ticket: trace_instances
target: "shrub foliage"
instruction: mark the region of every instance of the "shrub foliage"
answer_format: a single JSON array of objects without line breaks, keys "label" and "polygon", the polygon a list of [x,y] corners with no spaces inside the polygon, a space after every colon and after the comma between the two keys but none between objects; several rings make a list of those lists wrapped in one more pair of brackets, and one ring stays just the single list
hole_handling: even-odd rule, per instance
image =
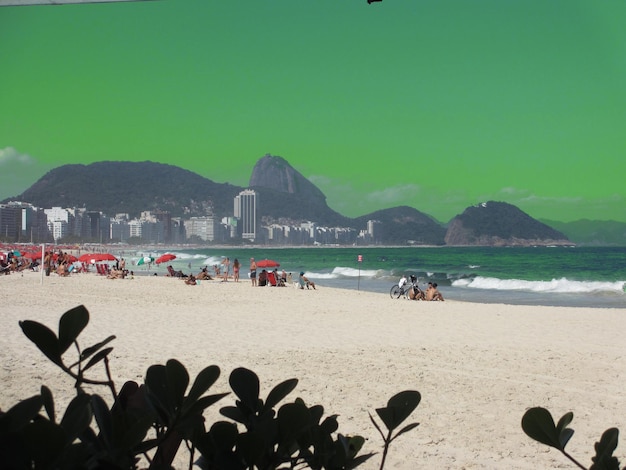
[{"label": "shrub foliage", "polygon": [[[234,369],[229,376],[229,384],[236,398],[234,405],[221,407],[220,413],[225,419],[208,424],[203,414],[206,409],[228,396],[230,392],[208,393],[220,376],[220,367],[213,365],[204,368],[191,383],[187,370],[178,360],[171,359],[164,364],[151,365],[147,370],[143,385],[129,380],[117,391],[110,372],[109,356],[113,348],[108,344],[116,338],[112,336],[82,350],[77,339],[89,321],[89,313],[83,305],[64,313],[59,321],[58,334],[38,322],[26,320],[19,323],[23,332],[47,358],[75,380],[76,396],[71,400],[62,416],[57,414],[52,392],[43,384],[39,394],[23,400],[5,412],[0,412],[0,460],[7,468],[24,469],[80,468],[133,469],[143,465],[156,470],[171,468],[176,455],[183,442],[188,450],[190,469],[194,464],[203,469],[346,469],[355,468],[372,457],[374,453],[360,453],[365,441],[361,436],[350,436],[339,433],[337,415],[325,416],[322,405],[309,406],[300,398],[278,406],[297,387],[298,379],[289,379],[273,387],[265,399],[260,398],[260,380],[253,371],[243,368]],[[383,438],[384,448],[381,470],[391,441],[418,425],[411,424],[392,434],[416,408],[421,398],[418,391],[403,391],[391,398],[385,407],[375,409],[386,430],[386,434],[370,413],[370,418]],[[100,395],[87,393],[84,385],[101,386],[110,391],[113,404],[110,408]],[[107,380],[91,379],[92,368],[97,365],[104,367]],[[69,364],[63,356],[74,345],[78,358]]]}]

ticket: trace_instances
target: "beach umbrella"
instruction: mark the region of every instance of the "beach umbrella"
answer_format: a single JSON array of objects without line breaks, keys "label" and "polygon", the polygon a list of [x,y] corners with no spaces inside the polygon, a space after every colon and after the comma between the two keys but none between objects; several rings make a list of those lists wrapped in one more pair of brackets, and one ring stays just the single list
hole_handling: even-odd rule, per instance
[{"label": "beach umbrella", "polygon": [[158,264],[170,261],[174,259],[176,259],[176,255],[167,253],[169,254],[166,254],[162,255],[155,260],[156,264]]},{"label": "beach umbrella", "polygon": [[93,264],[97,262],[112,261],[118,260],[112,255],[107,253],[85,253],[76,259],[76,261]]},{"label": "beach umbrella", "polygon": [[149,264],[153,262],[154,262],[155,259],[152,257],[148,256],[144,256],[139,259],[136,264],[138,265]]},{"label": "beach umbrella", "polygon": [[96,260],[95,259],[96,254],[86,253],[78,257],[78,261],[80,262],[87,263],[95,263]]},{"label": "beach umbrella", "polygon": [[113,255],[109,253],[100,253],[102,254],[98,254],[94,255],[97,262],[98,261],[117,261],[117,258]]},{"label": "beach umbrella", "polygon": [[279,267],[280,265],[281,264],[273,260],[268,259],[264,259],[257,262],[257,267],[262,268],[272,268]]}]

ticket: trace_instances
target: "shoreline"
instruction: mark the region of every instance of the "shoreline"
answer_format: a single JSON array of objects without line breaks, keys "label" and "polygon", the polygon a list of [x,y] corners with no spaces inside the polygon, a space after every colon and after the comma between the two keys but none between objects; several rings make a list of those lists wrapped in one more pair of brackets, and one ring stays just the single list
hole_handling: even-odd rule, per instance
[{"label": "shoreline", "polygon": [[[12,303],[0,317],[3,336],[0,407],[4,410],[37,393],[43,383],[53,391],[58,414],[63,412],[72,395],[72,383],[22,334],[17,321],[37,320],[57,332],[59,317],[67,310],[83,303],[90,312],[90,323],[78,339],[83,348],[114,334],[111,368],[118,388],[126,380],[141,381],[148,366],[175,358],[186,366],[192,381],[202,368],[215,363],[223,373],[208,393],[229,392],[228,375],[236,367],[248,367],[260,377],[262,399],[280,381],[298,377],[299,384],[283,403],[302,397],[307,403],[324,405],[325,415],[339,414],[339,433],[363,435],[367,440],[362,452],[379,453],[360,468],[367,470],[378,468],[383,444],[367,416],[398,392],[410,389],[420,391],[423,400],[405,423],[419,422],[421,426],[393,442],[386,467],[407,470],[420,467],[477,469],[492,468],[524,469],[561,467],[568,464],[559,453],[529,439],[519,425],[524,411],[533,406],[545,406],[557,418],[573,410],[575,435],[568,446],[570,453],[585,462],[592,456],[593,444],[608,427],[626,428],[626,398],[622,392],[626,361],[622,345],[626,322],[626,309],[604,309],[522,306],[460,302],[393,302],[388,295],[320,286],[317,290],[299,290],[292,287],[253,289],[247,279],[240,282],[201,281],[198,286],[188,286],[178,279],[162,276],[137,276],[133,279],[111,280],[96,274],[78,274],[64,279],[53,274],[40,285],[40,273],[27,273],[0,278],[0,289]],[[219,408],[234,403],[232,393],[205,413],[209,424],[216,418]],[[109,401],[105,390],[94,390]],[[183,455],[176,468],[186,465]],[[624,455],[619,446],[615,455]]]}]

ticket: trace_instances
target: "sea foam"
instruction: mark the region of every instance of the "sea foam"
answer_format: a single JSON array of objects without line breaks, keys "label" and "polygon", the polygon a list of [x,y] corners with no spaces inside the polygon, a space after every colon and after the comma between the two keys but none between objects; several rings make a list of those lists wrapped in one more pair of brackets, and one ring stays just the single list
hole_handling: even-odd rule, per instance
[{"label": "sea foam", "polygon": [[624,294],[624,288],[626,285],[626,281],[607,282],[597,281],[575,281],[564,278],[547,281],[530,281],[515,279],[502,279],[478,276],[472,279],[460,279],[453,282],[452,286],[478,289],[495,290],[525,291],[547,293],[551,292],[556,293],[598,293],[602,292],[619,293]]}]

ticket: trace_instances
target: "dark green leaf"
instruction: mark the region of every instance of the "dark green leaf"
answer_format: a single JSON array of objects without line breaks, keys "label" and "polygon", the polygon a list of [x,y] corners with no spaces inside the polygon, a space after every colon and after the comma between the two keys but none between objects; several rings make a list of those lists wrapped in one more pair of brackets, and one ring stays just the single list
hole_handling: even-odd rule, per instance
[{"label": "dark green leaf", "polygon": [[[116,338],[116,336],[115,335],[111,335],[103,341],[85,349],[81,354],[81,360],[85,360],[86,359],[92,355],[104,346]],[[71,366],[73,367],[78,364],[78,362],[74,364]]]},{"label": "dark green leaf", "polygon": [[90,395],[83,393],[81,393],[74,398],[69,404],[62,419],[60,424],[64,430],[69,441],[70,442],[77,438],[80,433],[89,426],[92,416],[90,405]]},{"label": "dark green leaf", "polygon": [[379,416],[389,431],[393,430],[403,422],[415,409],[418,405],[422,397],[418,391],[402,391],[390,398],[386,408],[382,408],[376,409]]},{"label": "dark green leaf", "polygon": [[419,423],[413,423],[411,424],[406,426],[396,433],[392,440],[394,440],[400,436],[401,435],[419,426]]},{"label": "dark green leaf", "polygon": [[36,395],[18,403],[11,408],[4,414],[0,415],[0,435],[4,435],[13,432],[18,431],[32,421],[38,414],[43,404],[43,400],[40,395]]},{"label": "dark green leaf", "polygon": [[178,361],[174,359],[169,359],[166,364],[167,383],[169,403],[172,411],[179,410],[182,406],[185,395],[185,393],[189,383],[189,376],[184,366]]},{"label": "dark green leaf", "polygon": [[152,424],[153,420],[149,414],[146,414],[141,417],[133,421],[133,422],[130,426],[126,428],[120,444],[122,445],[124,449],[132,449],[139,445],[144,439]]},{"label": "dark green leaf", "polygon": [[100,431],[100,435],[106,447],[110,449],[113,444],[113,424],[110,410],[102,398],[97,395],[91,395],[91,404],[96,422]]},{"label": "dark green leaf", "polygon": [[55,422],[56,416],[55,418],[55,414],[54,401],[53,396],[49,388],[42,384],[41,389],[41,396],[43,401],[43,405],[50,420],[50,421]]},{"label": "dark green leaf", "polygon": [[246,417],[238,407],[232,406],[228,406],[220,409],[220,413],[224,416],[233,420],[240,423],[245,424],[246,422]]},{"label": "dark green leaf", "polygon": [[573,419],[573,412],[569,412],[563,415],[557,424],[556,429],[559,436],[559,440],[561,448],[564,449],[574,433],[573,429],[568,429],[567,427]]},{"label": "dark green leaf", "polygon": [[231,373],[229,380],[230,386],[242,403],[250,409],[256,411],[258,407],[260,385],[258,377],[253,371],[243,368],[236,368]]},{"label": "dark green leaf", "polygon": [[196,401],[189,409],[185,410],[185,414],[201,414],[207,408],[229,394],[228,392],[224,393],[218,394],[213,395],[205,396]]},{"label": "dark green leaf", "polygon": [[89,361],[83,368],[83,372],[89,369],[105,358],[113,349],[111,346],[110,348],[106,348],[100,351],[92,357]]},{"label": "dark green leaf", "polygon": [[146,396],[161,418],[165,423],[169,423],[172,416],[168,406],[168,402],[167,379],[165,366],[161,365],[153,365],[148,368],[146,375],[145,383],[147,395]]},{"label": "dark green leaf", "polygon": [[345,436],[339,433],[338,440],[341,444],[344,450],[345,455],[350,459],[353,459],[360,450],[365,443],[365,439],[361,436]]},{"label": "dark green leaf", "polygon": [[308,409],[303,403],[287,403],[278,410],[277,418],[279,435],[281,436],[281,444],[287,444],[306,428],[306,427],[310,425],[311,417]]},{"label": "dark green leaf", "polygon": [[618,445],[619,431],[617,428],[610,428],[605,431],[601,437],[600,441],[594,444],[596,455],[591,459],[594,463],[590,468],[590,470],[619,470],[619,462],[617,458],[612,455]]},{"label": "dark green leaf", "polygon": [[58,425],[48,420],[43,419],[35,421],[27,426],[24,430],[24,434],[25,440],[35,463],[35,468],[43,468],[56,460],[60,456],[64,449],[66,441],[66,436],[62,428]]},{"label": "dark green leaf", "polygon": [[70,310],[63,314],[59,322],[59,351],[61,355],[67,350],[76,339],[82,330],[85,328],[89,321],[89,314],[86,308],[82,304]]},{"label": "dark green leaf", "polygon": [[220,374],[220,370],[218,366],[212,365],[202,370],[195,379],[190,391],[185,400],[184,409],[193,406],[194,402],[200,398],[217,380]]},{"label": "dark green leaf", "polygon": [[212,438],[215,445],[221,451],[231,451],[234,447],[236,443],[236,440],[239,434],[235,424],[224,421],[217,421],[211,427],[209,433]]},{"label": "dark green leaf", "polygon": [[537,441],[560,450],[564,450],[561,445],[560,438],[553,419],[549,411],[541,407],[535,407],[526,411],[522,419],[522,428],[528,436]]},{"label": "dark green leaf", "polygon": [[272,389],[268,395],[266,402],[264,406],[265,409],[271,409],[287,396],[287,395],[297,387],[298,379],[293,378],[285,381],[279,384]]},{"label": "dark green leaf", "polygon": [[237,451],[242,456],[247,468],[252,468],[255,466],[262,456],[264,451],[264,438],[256,432],[247,432],[239,435],[237,439]]},{"label": "dark green leaf", "polygon": [[387,439],[386,438],[382,430],[371,414],[371,413],[368,412],[368,414],[370,418],[370,420],[378,431],[382,438],[385,439]]},{"label": "dark green leaf", "polygon": [[338,426],[337,415],[334,415],[327,417],[320,425],[321,430],[325,433],[329,435],[337,431],[338,430]]},{"label": "dark green leaf", "polygon": [[24,333],[52,362],[58,365],[62,365],[59,343],[55,333],[47,327],[35,321],[26,320],[18,322],[21,328]]}]

